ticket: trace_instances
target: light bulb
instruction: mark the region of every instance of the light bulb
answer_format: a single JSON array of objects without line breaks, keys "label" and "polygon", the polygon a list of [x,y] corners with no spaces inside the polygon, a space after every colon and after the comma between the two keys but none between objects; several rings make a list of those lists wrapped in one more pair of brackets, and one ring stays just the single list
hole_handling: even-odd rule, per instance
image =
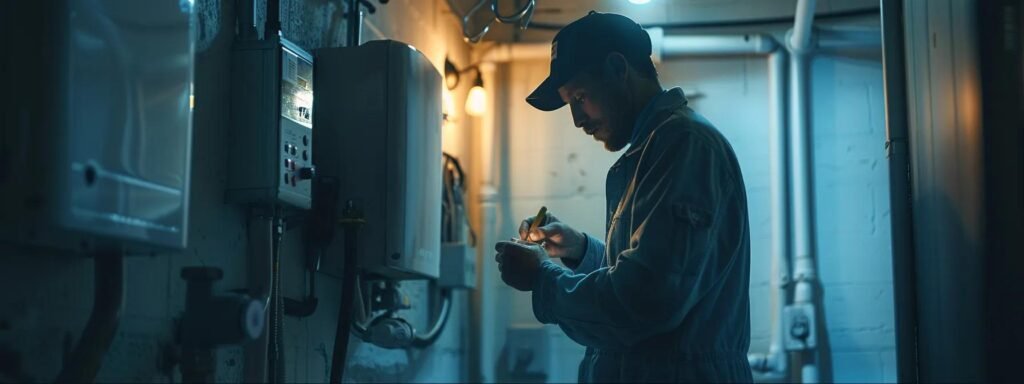
[{"label": "light bulb", "polygon": [[466,114],[473,116],[482,116],[486,111],[487,96],[486,92],[482,86],[475,86],[470,89],[466,103]]},{"label": "light bulb", "polygon": [[650,2],[650,0],[629,0],[630,3],[639,5],[646,4]]},{"label": "light bulb", "polygon": [[446,89],[442,89],[442,113],[446,121],[454,120],[455,108],[455,103],[454,98],[450,91]]}]

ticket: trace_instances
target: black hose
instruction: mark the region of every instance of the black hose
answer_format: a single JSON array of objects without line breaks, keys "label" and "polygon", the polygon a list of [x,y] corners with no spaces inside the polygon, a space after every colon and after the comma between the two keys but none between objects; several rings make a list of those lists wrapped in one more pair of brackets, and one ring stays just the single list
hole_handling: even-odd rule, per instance
[{"label": "black hose", "polygon": [[424,335],[414,335],[412,346],[419,348],[424,348],[433,344],[437,339],[444,329],[451,312],[451,288],[441,288],[442,303],[442,307],[433,327]]},{"label": "black hose", "polygon": [[75,383],[94,382],[105,356],[116,334],[119,324],[124,298],[124,281],[123,256],[120,250],[105,250],[94,255],[94,302],[91,314],[77,345],[64,365],[56,380],[60,383]]},{"label": "black hose", "polygon": [[[770,24],[792,23],[794,16],[785,16],[781,17],[761,18],[739,20],[725,20],[690,22],[660,23],[644,24],[643,28],[684,29],[713,28],[755,26]],[[815,20],[823,20],[855,17],[860,16],[877,15],[880,10],[879,6],[864,8],[825,13],[815,15]],[[560,30],[567,25],[560,24],[537,22],[530,22],[529,29],[552,30]]]},{"label": "black hose", "polygon": [[352,324],[352,314],[354,299],[355,281],[358,275],[357,266],[358,249],[357,245],[359,228],[363,222],[361,215],[353,206],[352,202],[348,203],[342,222],[344,226],[343,284],[335,337],[330,374],[330,383],[341,383],[347,359],[347,352]]}]

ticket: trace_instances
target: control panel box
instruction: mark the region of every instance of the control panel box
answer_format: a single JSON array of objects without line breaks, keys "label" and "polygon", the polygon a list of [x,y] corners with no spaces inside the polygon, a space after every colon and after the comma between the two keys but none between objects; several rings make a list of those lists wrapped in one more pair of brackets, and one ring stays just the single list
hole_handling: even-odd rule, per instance
[{"label": "control panel box", "polygon": [[11,37],[0,61],[0,83],[4,84],[0,107],[0,241],[17,246],[46,247],[63,251],[90,252],[101,246],[128,249],[128,254],[185,248],[187,244],[192,131],[192,93],[194,58],[191,2],[112,0],[99,0],[11,1],[0,14],[0,34]]},{"label": "control panel box", "polygon": [[441,243],[441,265],[440,276],[438,280],[438,286],[443,287],[461,289],[473,289],[476,285],[476,248],[472,247],[465,243],[460,242],[456,243]]},{"label": "control panel box", "polygon": [[310,209],[313,172],[313,103],[314,79],[312,56],[293,43],[279,37],[264,40],[236,42],[232,60],[232,95],[231,110],[232,120],[227,151],[229,158],[227,198],[229,202],[245,204],[283,204],[302,209]]},{"label": "control panel box", "polygon": [[[338,186],[339,218],[349,201],[364,213],[365,224],[360,228],[359,265],[363,271],[390,279],[433,279],[439,276],[440,262],[442,173],[441,137],[442,119],[440,74],[424,55],[410,46],[396,41],[382,40],[369,42],[360,46],[317,50],[315,114],[318,177],[335,179]],[[341,258],[325,259],[322,271],[340,274]]]}]

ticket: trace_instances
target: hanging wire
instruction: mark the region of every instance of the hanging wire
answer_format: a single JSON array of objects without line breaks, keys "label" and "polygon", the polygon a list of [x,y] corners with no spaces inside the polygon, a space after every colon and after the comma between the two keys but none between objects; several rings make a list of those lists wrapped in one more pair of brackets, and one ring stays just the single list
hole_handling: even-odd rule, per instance
[{"label": "hanging wire", "polygon": [[[526,29],[530,22],[536,5],[535,0],[530,0],[518,10],[509,15],[504,15],[499,12],[499,0],[478,0],[470,10],[462,15],[453,0],[447,0],[449,6],[453,13],[459,16],[464,36],[470,43],[478,43],[488,31],[495,20],[508,24],[518,24],[522,29]],[[490,11],[494,14],[495,18],[488,21],[478,33],[471,33],[469,26],[470,22],[475,14],[485,8],[490,3]]]}]

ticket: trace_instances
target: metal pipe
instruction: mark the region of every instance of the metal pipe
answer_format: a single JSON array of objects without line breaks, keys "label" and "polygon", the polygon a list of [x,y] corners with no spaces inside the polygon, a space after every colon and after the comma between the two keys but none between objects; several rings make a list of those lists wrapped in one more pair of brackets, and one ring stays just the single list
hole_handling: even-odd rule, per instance
[{"label": "metal pipe", "polygon": [[101,367],[105,355],[113,341],[118,328],[124,300],[124,279],[123,256],[120,250],[104,250],[94,255],[94,299],[92,311],[86,326],[83,330],[78,343],[55,380],[59,383],[75,383],[94,382],[97,374]]},{"label": "metal pipe", "polygon": [[[666,57],[691,56],[767,55],[775,51],[780,45],[772,36],[765,34],[746,34],[742,35],[706,35],[666,36],[659,40],[660,44],[655,43],[653,50]],[[548,59],[550,55],[550,44],[544,43],[520,43],[516,44],[499,44],[487,50],[480,58],[480,62],[500,63],[521,60],[535,60]]]},{"label": "metal pipe", "polygon": [[480,58],[479,62],[496,63],[524,60],[535,60],[546,59],[550,57],[551,49],[551,45],[546,43],[517,43],[515,44],[498,44],[487,50]]},{"label": "metal pipe", "polygon": [[502,23],[517,23],[525,18],[529,21],[529,14],[531,14],[535,6],[535,0],[529,0],[526,5],[525,5],[515,12],[509,15],[501,15],[498,5],[498,0],[492,0],[491,5],[491,10],[497,20]]},{"label": "metal pipe", "polygon": [[894,297],[896,325],[895,329],[897,369],[896,374],[897,382],[918,382],[916,315],[917,308],[915,290],[916,283],[914,239],[908,134],[906,66],[905,60],[903,7],[900,2],[882,1],[883,70],[886,112],[886,146],[889,163],[889,176]]},{"label": "metal pipe", "polygon": [[816,0],[798,0],[794,20],[794,25],[788,42],[790,46],[798,50],[806,50],[810,47],[813,30],[813,24],[816,7]]},{"label": "metal pipe", "polygon": [[[793,16],[783,16],[781,17],[774,17],[750,19],[732,20],[716,20],[700,21],[659,23],[644,24],[648,28],[683,29],[726,28],[767,26],[773,24],[784,24],[793,22]],[[879,7],[868,7],[818,14],[814,16],[818,20],[829,20],[878,15]],[[560,30],[566,26],[566,24],[560,24],[540,22],[530,22],[530,28],[536,30],[551,30],[556,31]]]},{"label": "metal pipe", "polygon": [[278,36],[281,29],[280,16],[280,0],[267,0],[266,17],[266,21],[264,31],[264,39],[266,40]]},{"label": "metal pipe", "polygon": [[[270,324],[269,315],[269,301],[271,293],[273,276],[273,217],[265,212],[254,211],[250,215],[247,231],[248,262],[247,281],[247,289],[250,296],[264,304],[264,324]],[[246,342],[243,348],[244,359],[243,382],[266,382],[269,336],[268,332],[262,332],[257,339]]]},{"label": "metal pipe", "polygon": [[257,36],[257,31],[255,25],[255,0],[238,0],[239,5],[239,10],[237,14],[237,20],[239,31],[239,38],[246,41],[255,40]]},{"label": "metal pipe", "polygon": [[[793,52],[790,65],[791,96],[789,146],[790,154],[791,202],[793,237],[793,252],[794,258],[793,277],[796,282],[793,304],[813,305],[815,297],[814,286],[817,278],[813,254],[813,234],[812,197],[810,145],[810,125],[808,121],[808,73],[809,61],[806,55],[797,50]],[[801,370],[802,383],[814,383],[819,381],[817,365],[818,353],[816,347],[804,361]],[[809,330],[816,333],[817,329]]]},{"label": "metal pipe", "polygon": [[766,34],[747,34],[745,35],[703,36],[665,36],[662,41],[660,49],[662,57],[679,56],[760,55],[766,55],[776,49],[778,45],[772,37]]},{"label": "metal pipe", "polygon": [[816,46],[817,50],[833,52],[838,51],[863,49],[878,50],[882,44],[882,35],[880,30],[876,28],[868,29],[830,29],[822,28],[815,31]]},{"label": "metal pipe", "polygon": [[[790,70],[790,125],[789,136],[792,226],[793,230],[793,252],[794,258],[793,277],[796,282],[793,304],[802,305],[815,312],[815,286],[817,278],[813,252],[813,185],[811,181],[812,166],[809,115],[808,110],[809,54],[812,50],[813,25],[816,0],[798,0],[794,26],[788,35],[788,47],[791,53]],[[805,383],[820,382],[818,364],[820,352],[816,346],[809,351],[805,351],[801,364],[801,381]],[[814,328],[809,330],[816,338],[818,322],[814,322]]]},{"label": "metal pipe", "polygon": [[345,3],[347,4],[346,23],[346,46],[350,47],[354,47],[361,44],[361,30],[363,18],[363,14],[359,6],[359,0],[349,0]]}]

